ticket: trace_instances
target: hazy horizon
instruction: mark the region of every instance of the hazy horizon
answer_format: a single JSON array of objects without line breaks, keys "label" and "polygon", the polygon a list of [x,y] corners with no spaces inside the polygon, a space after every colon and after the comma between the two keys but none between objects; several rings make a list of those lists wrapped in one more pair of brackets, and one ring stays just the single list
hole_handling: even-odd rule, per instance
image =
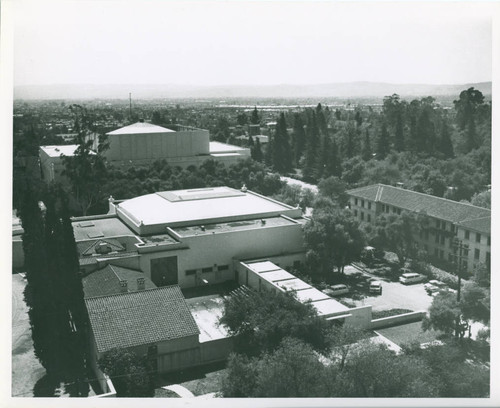
[{"label": "hazy horizon", "polygon": [[450,3],[445,2],[423,3],[336,2],[232,1],[181,2],[177,1],[50,1],[36,2],[20,0],[14,3],[14,85],[168,85],[202,87],[304,85],[362,82],[441,85],[488,82],[492,80],[492,30],[491,11],[494,4]]}]

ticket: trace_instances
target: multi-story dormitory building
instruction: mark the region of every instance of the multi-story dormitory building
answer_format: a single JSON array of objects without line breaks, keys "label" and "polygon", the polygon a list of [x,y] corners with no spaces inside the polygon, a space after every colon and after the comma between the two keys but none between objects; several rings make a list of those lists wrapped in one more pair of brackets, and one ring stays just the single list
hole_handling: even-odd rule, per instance
[{"label": "multi-story dormitory building", "polygon": [[490,261],[491,247],[490,241],[491,233],[491,210],[426,194],[411,191],[403,188],[380,184],[376,184],[347,191],[351,210],[356,218],[361,221],[373,223],[378,215],[393,213],[399,214],[403,211],[426,214],[429,218],[429,227],[415,238],[421,249],[425,249],[433,261],[444,262],[452,262],[454,258],[453,238],[458,238],[463,244],[468,246],[463,263],[463,269],[472,272],[475,264],[482,263],[489,265]]}]

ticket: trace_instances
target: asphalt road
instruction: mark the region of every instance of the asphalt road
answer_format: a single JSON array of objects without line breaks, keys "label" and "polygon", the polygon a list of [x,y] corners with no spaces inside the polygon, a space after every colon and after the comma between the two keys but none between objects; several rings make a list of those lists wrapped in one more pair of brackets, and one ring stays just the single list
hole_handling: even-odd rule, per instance
[{"label": "asphalt road", "polygon": [[[424,288],[424,283],[408,285],[404,285],[398,282],[391,282],[376,278],[382,282],[383,288],[382,295],[368,295],[361,299],[352,299],[356,306],[371,305],[373,311],[379,311],[397,308],[413,310],[414,311],[427,310],[432,303],[433,297],[427,294]],[[345,274],[359,273],[360,272],[352,267],[345,267]],[[364,274],[368,280],[372,275]]]}]

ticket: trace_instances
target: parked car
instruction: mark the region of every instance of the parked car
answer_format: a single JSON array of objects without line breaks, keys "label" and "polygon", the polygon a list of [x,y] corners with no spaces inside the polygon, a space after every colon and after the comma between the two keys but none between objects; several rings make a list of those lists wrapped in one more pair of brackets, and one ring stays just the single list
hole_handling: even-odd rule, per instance
[{"label": "parked car", "polygon": [[382,282],[375,280],[374,280],[370,282],[369,289],[369,293],[375,293],[382,294]]},{"label": "parked car", "polygon": [[436,280],[431,280],[427,283],[423,285],[428,294],[433,294],[446,289],[446,284],[440,281]]},{"label": "parked car", "polygon": [[331,296],[337,296],[349,293],[349,290],[347,286],[343,284],[336,284],[338,285],[334,285],[329,288],[325,289],[323,292],[328,295]]},{"label": "parked car", "polygon": [[409,284],[422,282],[425,278],[424,276],[417,273],[407,272],[409,273],[404,273],[399,277],[399,281],[404,284]]}]

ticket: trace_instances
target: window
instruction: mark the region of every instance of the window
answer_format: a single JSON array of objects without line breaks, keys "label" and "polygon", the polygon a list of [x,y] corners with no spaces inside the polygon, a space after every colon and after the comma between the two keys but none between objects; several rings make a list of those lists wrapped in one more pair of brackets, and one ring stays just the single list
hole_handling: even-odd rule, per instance
[{"label": "window", "polygon": [[470,238],[470,234],[469,231],[465,231],[465,239],[469,240],[468,239]]},{"label": "window", "polygon": [[364,212],[361,212],[360,215],[362,222],[364,219]]},{"label": "window", "polygon": [[357,218],[358,212],[357,210],[354,210],[354,214]]},{"label": "window", "polygon": [[481,242],[481,235],[480,233],[476,233],[476,242],[479,243]]},{"label": "window", "polygon": [[367,221],[370,222],[371,222],[371,215],[369,214],[367,214]]},{"label": "window", "polygon": [[439,236],[440,238],[439,234],[436,234],[435,239],[435,243],[438,244],[439,242]]},{"label": "window", "polygon": [[355,205],[358,205],[358,200],[356,197],[354,201]]},{"label": "window", "polygon": [[382,208],[381,206],[382,209],[382,212],[385,212],[385,204],[382,204]]},{"label": "window", "polygon": [[436,228],[438,228],[439,230],[441,222],[440,220],[436,220]]},{"label": "window", "polygon": [[386,205],[386,213],[389,213],[390,211],[390,206],[388,205]]},{"label": "window", "polygon": [[474,258],[477,262],[479,260],[480,256],[480,251],[479,249],[475,249],[474,254]]},{"label": "window", "polygon": [[213,272],[213,268],[211,267],[205,267],[207,268],[202,268],[202,273],[206,273]]},{"label": "window", "polygon": [[371,202],[368,202],[367,204],[368,206],[369,211],[371,208]]},{"label": "window", "polygon": [[361,207],[364,207],[364,200],[361,200]]},{"label": "window", "polygon": [[440,259],[444,259],[444,251],[442,250],[440,250],[439,255]]},{"label": "window", "polygon": [[219,265],[217,268],[218,271],[222,271],[227,270],[229,269],[229,265]]},{"label": "window", "polygon": [[445,237],[443,234],[440,238],[440,244],[443,245],[445,244]]},{"label": "window", "polygon": [[194,275],[196,274],[196,270],[194,269],[190,269],[192,270],[186,270],[185,273],[186,276]]}]

